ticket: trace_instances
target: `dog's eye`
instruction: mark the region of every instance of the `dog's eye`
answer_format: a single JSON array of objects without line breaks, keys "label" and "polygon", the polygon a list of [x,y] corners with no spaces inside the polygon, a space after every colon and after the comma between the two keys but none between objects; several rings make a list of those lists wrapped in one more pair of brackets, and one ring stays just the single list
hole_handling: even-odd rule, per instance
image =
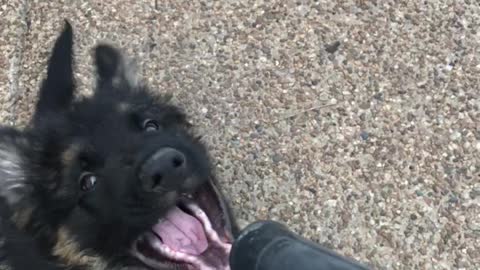
[{"label": "dog's eye", "polygon": [[146,119],[143,123],[143,130],[147,132],[156,131],[160,130],[159,129],[159,124],[154,120],[150,119]]},{"label": "dog's eye", "polygon": [[84,191],[92,191],[95,186],[97,181],[97,177],[93,174],[88,172],[81,174],[79,181],[80,181],[80,188]]}]

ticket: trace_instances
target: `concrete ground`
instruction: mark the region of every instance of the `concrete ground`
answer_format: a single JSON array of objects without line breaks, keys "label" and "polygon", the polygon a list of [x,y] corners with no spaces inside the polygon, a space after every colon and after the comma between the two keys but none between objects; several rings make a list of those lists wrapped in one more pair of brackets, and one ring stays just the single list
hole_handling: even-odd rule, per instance
[{"label": "concrete ground", "polygon": [[92,84],[90,48],[99,41],[111,41],[139,59],[144,77],[155,91],[173,94],[176,102],[185,106],[211,149],[219,175],[243,224],[258,219],[270,218],[286,222],[297,232],[380,269],[480,269],[480,4],[474,0],[409,1],[381,0],[318,0],[310,1],[254,0],[246,1],[170,0],[74,1],[0,0],[0,61],[1,121],[6,124],[24,125],[31,113],[47,56],[64,18],[71,20],[76,32],[76,53],[80,88],[88,93]]}]

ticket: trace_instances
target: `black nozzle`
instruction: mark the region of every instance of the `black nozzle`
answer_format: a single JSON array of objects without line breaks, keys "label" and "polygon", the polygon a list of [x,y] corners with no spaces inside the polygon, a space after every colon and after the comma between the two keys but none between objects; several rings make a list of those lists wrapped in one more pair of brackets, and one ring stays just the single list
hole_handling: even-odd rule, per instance
[{"label": "black nozzle", "polygon": [[272,221],[260,221],[249,225],[242,231],[234,243],[232,249],[230,256],[230,260],[231,270],[293,270],[297,269],[306,270],[367,270],[369,269],[352,260],[341,256],[340,255],[317,244],[307,240],[295,234],[282,224]]}]

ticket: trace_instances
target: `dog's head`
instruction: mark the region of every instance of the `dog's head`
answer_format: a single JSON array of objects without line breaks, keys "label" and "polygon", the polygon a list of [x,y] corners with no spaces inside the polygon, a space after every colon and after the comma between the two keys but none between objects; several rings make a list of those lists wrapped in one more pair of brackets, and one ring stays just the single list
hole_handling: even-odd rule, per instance
[{"label": "dog's head", "polygon": [[192,132],[184,114],[179,108],[168,103],[165,98],[152,96],[146,86],[139,82],[126,58],[116,49],[107,45],[100,45],[95,48],[94,55],[97,74],[97,86],[92,97],[75,100],[72,51],[73,41],[71,26],[67,23],[62,33],[55,43],[48,67],[46,78],[43,82],[31,126],[23,132],[4,128],[0,142],[0,183],[2,187],[0,195],[14,208],[16,225],[36,236],[40,245],[48,245],[50,254],[69,266],[109,264],[129,265],[155,269],[224,269],[228,263],[228,255],[232,238],[232,218],[212,174],[208,153],[204,146]]}]

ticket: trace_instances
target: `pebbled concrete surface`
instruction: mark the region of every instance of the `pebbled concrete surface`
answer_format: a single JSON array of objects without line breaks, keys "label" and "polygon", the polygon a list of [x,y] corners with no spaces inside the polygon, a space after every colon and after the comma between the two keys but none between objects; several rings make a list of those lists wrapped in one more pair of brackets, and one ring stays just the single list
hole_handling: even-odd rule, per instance
[{"label": "pebbled concrete surface", "polygon": [[155,91],[173,94],[175,101],[185,106],[214,154],[219,175],[243,224],[258,219],[270,218],[287,222],[294,230],[343,253],[368,263],[377,269],[480,269],[480,68],[480,3],[470,0],[413,1],[378,0],[298,1],[265,0],[237,1],[126,0],[105,2],[97,0],[78,1],[0,0],[0,118],[3,123],[23,125],[30,115],[47,55],[65,17],[75,26],[78,78],[81,89],[88,94],[92,85],[90,48],[100,40],[110,41],[138,58],[143,75]]}]

